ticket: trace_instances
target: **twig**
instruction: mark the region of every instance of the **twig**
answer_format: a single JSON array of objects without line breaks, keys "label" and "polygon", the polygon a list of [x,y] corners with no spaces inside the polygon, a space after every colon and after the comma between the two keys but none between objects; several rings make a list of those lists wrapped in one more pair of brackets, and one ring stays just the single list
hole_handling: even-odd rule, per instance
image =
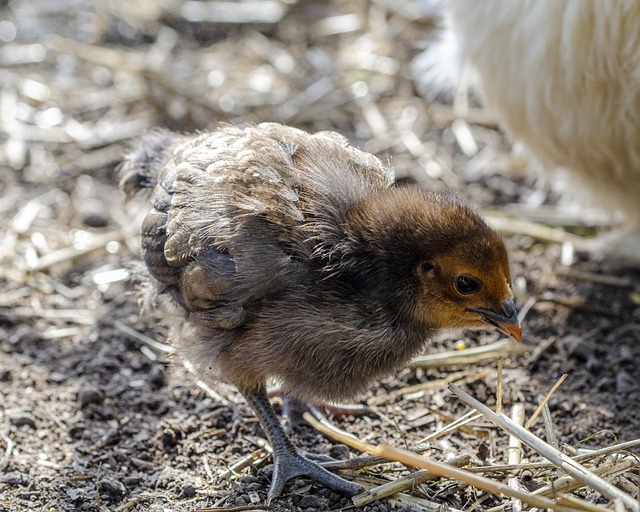
[{"label": "twig", "polygon": [[198,508],[198,512],[242,512],[246,511],[249,512],[255,510],[266,510],[268,511],[273,510],[273,507],[269,505],[255,505],[251,504],[253,505],[235,506],[212,507]]},{"label": "twig", "polygon": [[572,234],[558,228],[552,228],[544,225],[521,219],[514,219],[497,215],[493,212],[489,213],[484,213],[484,215],[490,225],[498,231],[508,234],[515,234],[526,235],[545,242],[558,243],[571,242],[579,246],[585,245],[586,239],[577,235]]},{"label": "twig", "polygon": [[547,441],[550,445],[559,450],[559,445],[557,437],[554,430],[553,421],[549,407],[548,403],[544,403],[542,410],[542,414],[544,422],[545,429]]},{"label": "twig", "polygon": [[[535,490],[533,494],[550,497],[559,492],[569,492],[581,487],[583,483],[570,476],[565,476],[555,480],[550,484]],[[608,477],[625,472],[630,469],[638,465],[638,461],[632,458],[628,458],[620,463],[609,463],[592,469],[593,473],[603,477]]]},{"label": "twig", "polygon": [[497,495],[502,494],[518,498],[532,506],[551,509],[561,512],[575,512],[581,509],[562,506],[551,500],[511,489],[506,485],[443,463],[426,459],[406,450],[395,448],[385,444],[375,446],[360,440],[355,440],[348,436],[341,436],[336,437],[336,433],[319,422],[310,414],[305,412],[304,417],[312,426],[327,435],[356,449],[399,462],[407,466],[426,469],[437,475],[454,479]]},{"label": "twig", "polygon": [[487,407],[456,386],[450,384],[450,390],[463,401],[480,412],[488,419],[508,432],[520,438],[522,442],[563,470],[582,482],[596,490],[611,500],[618,499],[622,500],[626,506],[635,512],[640,512],[640,504],[634,499],[594,474],[574,460],[540,439],[526,429],[521,427],[504,415],[497,415]]},{"label": "twig", "polygon": [[[376,487],[373,487],[362,493],[352,497],[352,501],[356,507],[362,507],[374,501],[386,498],[407,490],[426,482],[437,479],[438,475],[432,473],[426,470],[421,470],[405,477],[396,480]],[[470,456],[465,454],[448,460],[445,462],[455,467],[462,467],[467,465],[470,461]]]},{"label": "twig", "polygon": [[154,349],[167,354],[170,354],[174,352],[174,348],[167,344],[162,343],[155,340],[129,327],[117,319],[114,323],[114,327],[115,327],[129,336],[145,344]]},{"label": "twig", "polygon": [[[509,441],[508,464],[520,464],[522,457],[522,443],[520,439],[514,436],[509,436]],[[525,410],[523,403],[517,403],[512,406],[511,415],[513,421],[520,425],[524,424]],[[508,480],[509,487],[517,490],[521,490],[520,483],[517,477],[513,477]],[[512,501],[512,509],[516,512],[520,512],[522,509],[522,501],[517,499]]]},{"label": "twig", "polygon": [[254,465],[258,461],[268,456],[263,449],[258,449],[253,452],[242,457],[238,460],[230,465],[223,471],[219,475],[220,479],[226,478],[233,475],[236,475],[245,468]]},{"label": "twig", "polygon": [[577,461],[582,461],[589,460],[596,457],[604,456],[608,455],[612,453],[617,453],[629,450],[640,446],[640,438],[632,440],[622,443],[597,450],[591,451],[591,452],[573,457]]},{"label": "twig", "polygon": [[501,415],[502,409],[502,393],[503,389],[502,387],[503,383],[503,379],[502,368],[503,359],[501,356],[498,360],[497,371],[497,386],[496,409],[496,413]]},{"label": "twig", "polygon": [[13,449],[15,444],[8,436],[3,433],[0,433],[0,436],[4,441],[6,445],[5,452],[3,456],[0,460],[0,474],[4,469],[8,463]]},{"label": "twig", "polygon": [[83,248],[70,247],[66,247],[48,254],[38,259],[36,263],[28,269],[31,271],[41,271],[62,263],[71,261],[97,250],[102,249],[110,242],[115,241],[121,241],[126,237],[127,233],[125,229],[119,229],[106,233],[93,236],[89,245]]},{"label": "twig", "polygon": [[529,429],[535,420],[542,410],[545,404],[546,404],[553,394],[562,383],[567,378],[568,374],[563,374],[554,385],[547,394],[543,400],[539,405],[534,412],[532,416],[527,422],[524,427],[525,429]]},{"label": "twig", "polygon": [[[402,396],[421,391],[425,391],[432,390],[444,387],[451,383],[459,381],[464,381],[465,383],[486,377],[492,374],[492,370],[489,369],[475,372],[463,371],[450,374],[443,378],[439,379],[431,380],[414,385],[404,387],[393,393],[393,395]],[[382,402],[376,402],[377,406]]]},{"label": "twig", "polygon": [[458,365],[470,365],[489,360],[494,360],[501,356],[510,355],[520,355],[534,350],[536,346],[519,343],[514,343],[513,341],[505,339],[488,345],[476,347],[464,350],[450,351],[422,356],[417,358],[410,362],[408,366],[412,368],[439,368]]},{"label": "twig", "polygon": [[[428,436],[419,441],[416,445],[409,447],[408,450],[415,453],[420,453],[430,449],[431,445],[427,443],[451,431],[459,429],[461,430],[464,425],[482,416],[474,411],[469,411],[464,415],[446,425],[441,429],[432,433]],[[344,461],[326,462],[321,464],[323,467],[331,469],[359,469],[384,463],[391,462],[385,458],[374,456],[362,456]],[[324,422],[326,428],[330,429],[338,435],[350,436],[351,434],[339,429],[327,421]]]},{"label": "twig", "polygon": [[579,271],[572,269],[560,269],[562,268],[556,270],[556,274],[561,276],[573,278],[578,280],[587,281],[599,284],[623,288],[631,288],[634,286],[634,282],[631,278],[614,276],[605,274],[599,274],[588,272]]}]

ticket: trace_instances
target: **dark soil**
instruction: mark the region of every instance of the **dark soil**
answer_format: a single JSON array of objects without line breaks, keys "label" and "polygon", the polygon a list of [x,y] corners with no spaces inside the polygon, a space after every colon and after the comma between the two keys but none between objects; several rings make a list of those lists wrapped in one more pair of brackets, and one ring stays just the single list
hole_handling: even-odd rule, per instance
[{"label": "dark soil", "polygon": [[[154,124],[181,130],[203,129],[218,122],[284,121],[308,130],[335,129],[392,164],[401,176],[431,187],[456,188],[482,208],[504,209],[513,204],[530,204],[533,195],[550,207],[560,208],[557,199],[510,158],[508,143],[496,129],[470,127],[484,154],[493,156],[472,172],[447,122],[435,121],[424,100],[416,94],[409,77],[409,63],[430,31],[428,20],[395,11],[384,2],[328,1],[291,3],[279,23],[219,24],[189,20],[179,7],[190,2],[141,2],[137,13],[114,1],[113,12],[90,0],[62,2],[58,5],[23,1],[0,3],[0,35],[7,43],[0,50],[0,101],[4,118],[0,126],[0,233],[0,511],[196,510],[206,507],[239,507],[264,505],[271,466],[241,470],[239,478],[222,477],[228,466],[263,446],[261,429],[238,393],[224,386],[217,390],[223,400],[205,394],[180,363],[121,330],[123,324],[162,343],[168,337],[161,310],[141,316],[133,284],[106,272],[127,268],[138,258],[134,212],[125,212],[117,188],[116,166],[131,137]],[[544,350],[505,361],[504,406],[524,402],[528,417],[559,377],[569,375],[549,401],[556,434],[561,443],[572,447],[600,447],[640,437],[640,272],[618,269],[579,253],[570,270],[620,277],[619,284],[608,285],[566,275],[559,245],[516,234],[507,236],[519,301],[537,300],[524,321],[524,341]],[[424,409],[426,405],[454,418],[467,410],[445,387],[405,396],[393,392],[475,366],[424,371],[406,369],[375,386],[363,400],[377,403],[377,412],[361,417],[333,418],[337,426],[375,444],[384,441],[403,448],[442,426],[442,419]],[[484,424],[489,437],[482,440],[457,431],[434,442],[431,456],[442,461],[460,453],[479,453],[494,463],[506,462],[506,435]],[[337,510],[351,506],[350,499],[301,479],[291,482],[272,510]],[[414,489],[416,496],[459,509],[469,507],[477,498],[473,491],[446,480]],[[166,67],[131,69],[131,61],[113,61],[114,56],[146,51],[163,37],[169,38]],[[310,451],[342,455],[345,451],[306,425],[295,428],[294,442]],[[496,376],[462,385],[478,400],[495,407]],[[360,21],[352,29],[332,34],[321,21],[339,15],[354,15]],[[37,267],[49,254],[74,245],[79,253],[54,264]],[[465,339],[468,347],[498,340],[497,332],[470,333]],[[370,471],[372,480],[394,478],[404,468],[389,464],[395,472]],[[459,336],[435,342],[429,352],[451,350]],[[113,239],[82,255],[83,244],[104,235]],[[42,45],[43,57],[18,59],[29,45]],[[68,46],[52,34],[111,53],[93,56],[86,46]],[[430,154],[444,171],[440,176],[423,172]],[[392,505],[385,500],[363,508],[367,511],[387,511]],[[281,70],[265,86],[268,65]],[[361,59],[374,53],[383,59],[366,66]],[[540,419],[531,429],[544,438]],[[501,502],[486,496],[482,508]],[[406,141],[414,136],[424,153]],[[318,97],[304,104],[302,93]]]}]

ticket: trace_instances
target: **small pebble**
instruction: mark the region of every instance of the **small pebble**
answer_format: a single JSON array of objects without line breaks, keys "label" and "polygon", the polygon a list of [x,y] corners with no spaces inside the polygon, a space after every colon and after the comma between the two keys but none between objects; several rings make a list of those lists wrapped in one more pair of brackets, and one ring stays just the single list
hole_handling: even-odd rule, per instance
[{"label": "small pebble", "polygon": [[595,348],[593,344],[585,341],[581,339],[576,338],[568,342],[568,350],[572,357],[574,357],[581,361],[588,361],[590,357],[593,357]]},{"label": "small pebble", "polygon": [[9,485],[22,486],[27,486],[30,482],[29,477],[25,474],[17,472],[12,472],[4,474],[5,475],[0,474],[0,483]]},{"label": "small pebble", "polygon": [[159,365],[154,365],[151,369],[149,373],[149,379],[152,386],[156,389],[162,388],[166,384],[165,372],[163,367]]},{"label": "small pebble", "polygon": [[234,505],[238,507],[243,507],[250,503],[250,499],[246,496],[244,495],[240,495],[242,496],[237,496],[234,502]]},{"label": "small pebble", "polygon": [[117,499],[122,498],[126,493],[126,489],[123,483],[117,480],[110,478],[105,478],[101,479],[98,483],[98,488],[101,494],[106,494],[111,497]]},{"label": "small pebble", "polygon": [[49,374],[49,380],[54,383],[59,384],[63,383],[66,379],[67,381],[67,376],[63,373],[57,372],[53,372]]},{"label": "small pebble", "polygon": [[317,496],[313,495],[307,495],[302,498],[299,504],[300,508],[307,509],[318,510],[322,508],[324,504],[321,498]]},{"label": "small pebble", "polygon": [[103,228],[109,225],[109,220],[106,216],[99,213],[89,213],[84,217],[83,221],[84,225],[89,227],[96,228]]},{"label": "small pebble", "polygon": [[347,446],[343,444],[337,444],[332,447],[329,451],[329,456],[337,460],[347,460],[350,458],[350,454],[349,450]]},{"label": "small pebble", "polygon": [[634,354],[630,347],[622,345],[619,349],[619,355],[618,359],[621,364],[630,363],[634,363],[635,359]]},{"label": "small pebble", "polygon": [[9,420],[12,425],[19,427],[26,425],[31,426],[29,427],[36,428],[36,421],[34,416],[28,413],[17,413],[10,416]]},{"label": "small pebble", "polygon": [[77,399],[81,407],[84,408],[90,404],[94,403],[99,404],[103,401],[104,397],[102,392],[96,388],[89,386],[79,389]]},{"label": "small pebble", "polygon": [[127,476],[123,478],[123,483],[128,489],[132,489],[138,487],[141,482],[143,482],[143,478],[139,476]]},{"label": "small pebble", "polygon": [[162,443],[165,448],[170,448],[174,447],[177,443],[178,436],[176,432],[173,428],[169,427],[165,427],[161,433],[161,437]]},{"label": "small pebble", "polygon": [[196,488],[193,484],[189,483],[186,483],[182,488],[182,496],[185,498],[191,498],[195,496],[196,494]]},{"label": "small pebble", "polygon": [[616,375],[616,384],[615,388],[617,393],[623,396],[632,393],[638,389],[637,380],[632,377],[629,373],[624,370],[619,370]]},{"label": "small pebble", "polygon": [[301,489],[306,487],[308,485],[305,479],[300,478],[289,482],[291,491],[292,490]]},{"label": "small pebble", "polygon": [[30,491],[23,493],[19,494],[19,497],[24,500],[34,500],[41,496],[41,492],[39,491]]}]

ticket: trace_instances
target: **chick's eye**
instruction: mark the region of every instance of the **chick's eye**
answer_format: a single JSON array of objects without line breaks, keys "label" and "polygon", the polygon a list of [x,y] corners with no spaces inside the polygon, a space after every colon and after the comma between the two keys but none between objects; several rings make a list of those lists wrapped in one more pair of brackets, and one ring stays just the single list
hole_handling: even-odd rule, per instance
[{"label": "chick's eye", "polygon": [[480,282],[476,278],[466,275],[461,275],[455,278],[455,285],[458,292],[462,294],[467,295],[475,293],[479,291],[481,287]]}]

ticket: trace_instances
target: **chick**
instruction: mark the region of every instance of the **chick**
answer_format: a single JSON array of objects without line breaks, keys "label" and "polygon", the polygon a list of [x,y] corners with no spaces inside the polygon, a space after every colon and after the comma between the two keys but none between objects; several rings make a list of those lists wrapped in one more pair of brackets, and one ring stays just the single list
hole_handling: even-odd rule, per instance
[{"label": "chick", "polygon": [[611,243],[611,237],[605,238],[600,249],[617,259],[640,263],[640,115],[640,51],[640,2],[602,2],[571,0],[448,0],[443,2],[446,28],[441,39],[425,51],[415,62],[415,74],[418,82],[430,96],[458,81],[461,70],[465,70],[487,106],[497,114],[501,125],[525,147],[553,185],[558,184],[568,197],[586,205],[599,207],[611,214],[622,214],[624,234]]},{"label": "chick", "polygon": [[511,293],[507,254],[501,238],[487,226],[474,210],[452,194],[440,194],[415,188],[392,188],[393,174],[374,157],[351,146],[345,138],[333,132],[308,133],[282,125],[266,123],[241,129],[229,126],[207,133],[185,136],[159,130],[145,138],[124,162],[121,188],[128,199],[143,188],[152,188],[151,208],[142,225],[142,257],[160,292],[169,294],[184,311],[190,333],[175,341],[179,352],[193,366],[199,378],[209,382],[224,380],[236,386],[252,407],[273,446],[274,468],[268,502],[281,493],[287,480],[304,474],[324,485],[351,495],[362,488],[318,466],[290,442],[264,392],[268,379],[275,379],[292,397],[309,402],[349,400],[366,391],[374,380],[389,374],[424,349],[434,334],[443,329],[480,328],[490,324],[519,340],[521,333]]}]

